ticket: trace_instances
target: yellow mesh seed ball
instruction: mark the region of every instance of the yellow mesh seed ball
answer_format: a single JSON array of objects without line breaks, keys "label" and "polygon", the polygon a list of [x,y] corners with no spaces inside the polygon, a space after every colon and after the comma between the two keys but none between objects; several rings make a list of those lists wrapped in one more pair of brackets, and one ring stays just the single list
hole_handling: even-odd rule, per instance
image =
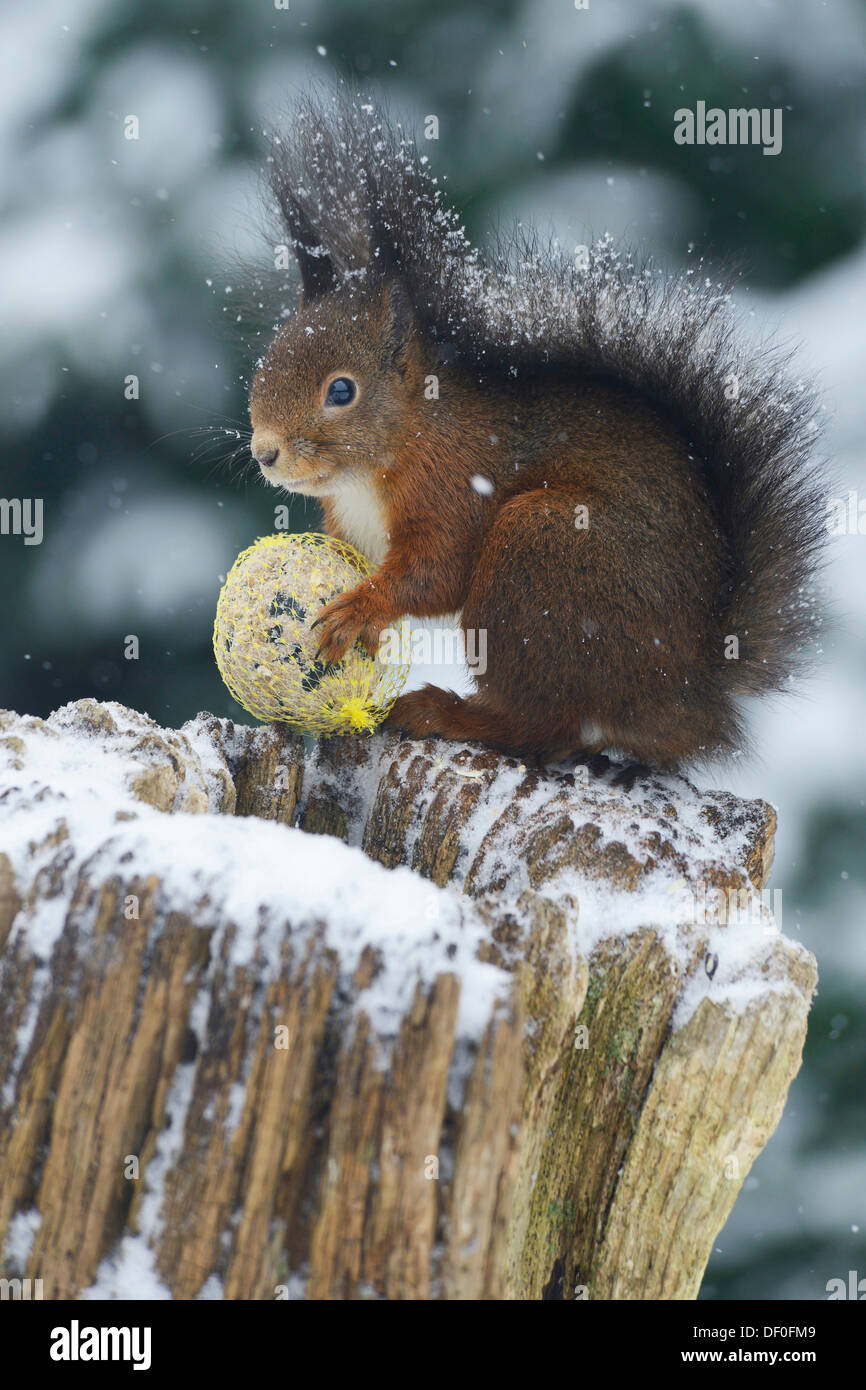
[{"label": "yellow mesh seed ball", "polygon": [[261,538],[237,556],[219,596],[213,635],[214,652],[221,676],[236,700],[249,712],[265,722],[280,721],[312,735],[370,731],[385,718],[405,682],[409,666],[371,657],[357,642],[340,663],[327,665],[316,659],[318,632],[311,627],[327,603],[371,572],[372,566],[353,546],[323,534],[277,534]]}]

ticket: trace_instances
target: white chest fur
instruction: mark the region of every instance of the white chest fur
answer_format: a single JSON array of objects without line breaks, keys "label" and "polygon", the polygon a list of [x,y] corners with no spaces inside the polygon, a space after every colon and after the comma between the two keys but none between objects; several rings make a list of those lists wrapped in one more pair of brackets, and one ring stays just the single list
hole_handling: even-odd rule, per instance
[{"label": "white chest fur", "polygon": [[375,491],[363,477],[345,476],[330,497],[338,532],[355,546],[375,565],[379,565],[384,559],[388,546],[386,519]]}]

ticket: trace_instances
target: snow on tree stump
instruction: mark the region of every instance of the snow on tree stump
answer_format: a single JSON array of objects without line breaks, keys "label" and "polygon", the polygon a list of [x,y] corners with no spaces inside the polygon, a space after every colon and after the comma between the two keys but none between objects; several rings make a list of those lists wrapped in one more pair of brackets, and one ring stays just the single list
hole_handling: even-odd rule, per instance
[{"label": "snow on tree stump", "polygon": [[800,1059],[816,972],[812,955],[782,936],[759,895],[769,873],[775,819],[771,807],[656,775],[627,792],[585,769],[541,771],[471,745],[401,740],[396,734],[323,741],[306,757],[303,740],[273,726],[252,729],[204,715],[173,732],[122,706],[82,700],[42,720],[0,714],[0,1250],[0,1274],[42,1279],[44,1297],[503,1299],[682,1299],[695,1297],[711,1247],[757,1154],[775,1128]]}]

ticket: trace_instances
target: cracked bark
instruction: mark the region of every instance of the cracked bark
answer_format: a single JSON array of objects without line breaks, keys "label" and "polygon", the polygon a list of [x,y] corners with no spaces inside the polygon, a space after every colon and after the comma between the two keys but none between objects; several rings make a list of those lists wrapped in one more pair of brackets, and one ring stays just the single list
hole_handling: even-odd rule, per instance
[{"label": "cracked bark", "polygon": [[[695,789],[681,779],[651,779],[625,795],[603,779],[528,768],[486,750],[386,736],[323,741],[305,758],[303,741],[274,727],[249,729],[204,715],[175,732],[131,712],[85,700],[46,721],[0,715],[1,814],[45,804],[44,836],[25,855],[0,854],[0,1083],[0,1246],[17,1214],[35,1209],[40,1219],[22,1274],[42,1278],[46,1298],[73,1297],[92,1282],[123,1236],[143,1230],[159,1277],[177,1298],[194,1298],[213,1275],[226,1298],[277,1298],[303,1280],[306,1297],[322,1299],[694,1298],[713,1243],[754,1160],[777,1124],[800,1059],[816,976],[812,956],[777,933],[767,933],[751,972],[761,983],[737,1004],[712,991],[705,966],[711,929],[699,920],[681,930],[675,949],[642,891],[651,883],[741,891],[765,884],[776,818],[768,805]],[[327,921],[300,924],[288,900],[277,919],[261,895],[264,936],[251,962],[236,964],[221,903],[205,892],[194,913],[176,911],[168,887],[164,844],[142,818],[138,853],[106,874],[101,851],[83,853],[62,796],[29,776],[32,750],[73,736],[93,740],[94,768],[118,767],[133,801],[168,815],[258,818],[354,844],[387,869],[402,865],[455,895],[464,924],[483,927],[481,957],[502,970],[502,989],[479,1033],[460,1031],[460,973],[446,967],[416,987],[406,1011],[382,1034],[364,1005],[381,974],[382,959],[370,948],[350,975],[329,939]],[[603,890],[608,931],[581,939],[581,901]],[[30,930],[48,904],[63,920],[49,955],[41,957]],[[707,986],[690,1016],[676,1023],[677,1001],[699,979]],[[119,826],[137,814],[118,805]]]}]

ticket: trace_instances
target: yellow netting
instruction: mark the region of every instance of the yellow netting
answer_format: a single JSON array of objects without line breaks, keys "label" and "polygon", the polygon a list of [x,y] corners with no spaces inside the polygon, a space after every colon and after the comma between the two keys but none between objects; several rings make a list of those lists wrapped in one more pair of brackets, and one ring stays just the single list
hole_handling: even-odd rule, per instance
[{"label": "yellow netting", "polygon": [[371,658],[358,641],[339,664],[326,665],[315,658],[319,630],[310,627],[327,603],[373,571],[369,561],[351,545],[321,533],[265,535],[242,552],[234,562],[219,596],[213,634],[214,653],[221,676],[235,699],[249,712],[265,722],[280,721],[311,735],[370,731],[385,718],[405,682],[409,666]]}]

